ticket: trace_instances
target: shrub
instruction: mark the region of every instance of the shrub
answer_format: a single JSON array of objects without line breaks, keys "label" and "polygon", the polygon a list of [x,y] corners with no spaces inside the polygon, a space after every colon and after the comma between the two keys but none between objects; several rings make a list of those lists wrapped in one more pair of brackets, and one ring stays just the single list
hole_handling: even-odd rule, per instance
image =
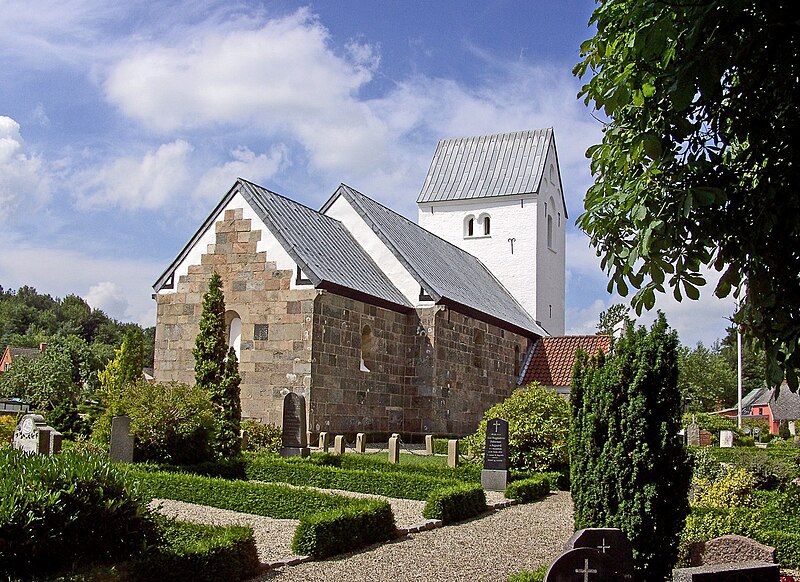
[{"label": "shrub", "polygon": [[516,481],[509,483],[505,491],[505,497],[511,499],[515,499],[522,503],[526,503],[539,500],[548,495],[553,486],[549,476],[544,474],[541,474],[530,478]]},{"label": "shrub", "polygon": [[[466,464],[453,468],[447,466],[443,464],[402,464],[404,463],[394,464],[389,463],[385,456],[377,457],[373,455],[368,456],[349,454],[342,456],[334,456],[342,468],[378,472],[386,472],[423,475],[436,478],[450,480],[456,479],[461,481],[480,482],[481,468],[474,464]],[[512,471],[512,475],[521,476],[528,476],[529,472]],[[425,459],[430,459],[430,457],[421,457]],[[311,455],[312,460],[316,455]]]},{"label": "shrub", "polygon": [[440,479],[420,474],[410,474],[402,472],[351,470],[318,464],[328,458],[321,456],[312,456],[312,463],[298,458],[284,460],[277,457],[258,457],[250,460],[246,468],[248,478],[254,480],[339,489],[406,499],[425,500],[434,491],[454,485],[457,481]]},{"label": "shrub", "polygon": [[124,475],[103,458],[65,453],[52,457],[32,455],[9,449],[0,451],[0,464],[3,468],[0,478],[0,573],[6,576],[37,576],[67,568],[76,563],[105,562],[125,558],[141,551],[152,529],[145,505]]},{"label": "shrub", "polygon": [[[447,455],[449,452],[449,439],[443,438],[433,438],[434,450],[434,454],[441,455]],[[469,451],[468,442],[462,438],[458,442],[458,454],[462,456],[468,455]]]},{"label": "shrub", "polygon": [[467,437],[470,454],[482,465],[485,443],[487,422],[493,418],[499,417],[509,421],[509,462],[511,468],[529,471],[557,471],[567,466],[567,441],[569,430],[569,403],[560,395],[535,383],[521,389],[514,391],[509,398],[487,410],[475,433]]},{"label": "shrub", "polygon": [[242,526],[214,526],[175,521],[159,516],[158,523],[160,536],[158,543],[151,547],[142,557],[135,560],[129,566],[132,579],[143,582],[164,580],[165,573],[169,573],[169,579],[178,582],[206,582],[249,579],[256,574],[259,568],[259,561],[252,530]]},{"label": "shrub", "polygon": [[370,500],[356,507],[353,506],[337,510],[307,515],[301,518],[292,542],[292,552],[322,558],[352,550],[370,544],[390,539],[396,535],[394,519],[390,505],[383,501]]},{"label": "shrub", "polygon": [[[191,464],[211,459],[210,436],[214,423],[213,408],[207,393],[200,389],[176,382],[157,384],[139,382],[120,394],[121,401],[110,403],[108,410],[114,410],[131,416],[131,430],[135,438],[135,459],[139,461],[152,461],[179,464]],[[106,444],[110,442],[111,413],[106,413],[93,426],[93,439]]]},{"label": "shrub", "polygon": [[459,521],[479,515],[487,510],[484,488],[476,484],[462,484],[438,490],[430,494],[422,515],[427,519],[440,519],[445,524]]},{"label": "shrub", "polygon": [[695,508],[686,519],[678,547],[678,566],[689,566],[691,546],[695,543],[708,540],[725,535],[741,535],[757,539],[757,532],[761,531],[761,518],[758,512],[752,509],[738,508],[730,510],[702,508]]},{"label": "shrub", "polygon": [[0,415],[0,443],[10,443],[13,437],[14,431],[18,422],[15,416],[9,415]]},{"label": "shrub", "polygon": [[758,537],[758,541],[775,548],[775,553],[776,561],[784,567],[792,568],[796,568],[800,567],[800,534],[795,531],[787,531],[767,530],[761,532]]},{"label": "shrub", "polygon": [[523,571],[510,576],[507,580],[507,582],[543,582],[545,576],[549,567],[547,564],[541,566],[534,571]]},{"label": "shrub", "polygon": [[[695,475],[698,475],[698,458],[708,470],[702,469],[699,475],[714,480],[724,473],[721,463],[725,463],[748,470],[755,478],[755,485],[756,489],[773,490],[784,486],[796,476],[800,474],[800,449],[796,454],[791,450],[782,449],[773,445],[766,449],[755,448],[749,449],[742,448],[726,449],[713,448],[709,447],[696,450],[693,454],[695,461]],[[716,465],[716,474],[712,474]],[[701,474],[704,470],[709,474]]]},{"label": "shrub", "polygon": [[752,505],[752,494],[755,488],[755,477],[744,468],[730,468],[714,482],[701,477],[693,479],[693,503],[707,507],[721,508],[746,507]]},{"label": "shrub", "polygon": [[57,430],[63,435],[65,439],[74,439],[78,437],[86,437],[90,435],[91,431],[91,427],[86,420],[80,416],[77,405],[72,399],[64,399],[55,406],[55,408],[46,415],[46,420],[48,424]]},{"label": "shrub", "polygon": [[575,527],[619,527],[631,541],[638,578],[649,580],[663,580],[668,576],[675,561],[678,540],[685,517],[689,513],[688,493],[691,477],[691,468],[678,432],[682,401],[677,385],[677,333],[669,330],[664,314],[660,313],[649,332],[643,326],[637,329],[629,322],[625,335],[613,342],[610,356],[598,355],[590,360],[585,353],[579,353],[575,364],[571,394],[573,415],[570,439],[571,487],[575,513]]},{"label": "shrub", "polygon": [[274,453],[278,453],[281,447],[282,431],[281,427],[270,423],[262,423],[255,420],[245,420],[240,424],[245,436],[247,445],[246,451],[265,451]]}]

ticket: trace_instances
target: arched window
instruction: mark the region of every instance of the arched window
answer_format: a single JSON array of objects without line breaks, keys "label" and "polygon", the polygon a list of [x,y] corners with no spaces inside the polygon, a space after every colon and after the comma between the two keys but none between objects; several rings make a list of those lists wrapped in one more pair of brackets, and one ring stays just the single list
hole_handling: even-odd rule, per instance
[{"label": "arched window", "polygon": [[228,346],[233,347],[236,354],[237,359],[240,360],[242,324],[239,314],[235,311],[226,311],[225,316],[226,325],[228,332]]},{"label": "arched window", "polygon": [[486,236],[490,235],[490,218],[487,214],[483,219],[483,234]]},{"label": "arched window", "polygon": [[370,373],[374,355],[372,331],[370,325],[366,325],[362,328],[361,337],[361,347],[360,370],[366,372]]},{"label": "arched window", "polygon": [[475,220],[474,216],[470,215],[465,218],[464,227],[464,237],[473,237],[474,235],[475,224]]},{"label": "arched window", "polygon": [[482,356],[484,340],[484,335],[483,331],[476,329],[473,335],[473,365],[478,368],[483,368],[483,361]]},{"label": "arched window", "polygon": [[553,217],[549,215],[547,217],[547,244],[548,248],[553,249]]}]

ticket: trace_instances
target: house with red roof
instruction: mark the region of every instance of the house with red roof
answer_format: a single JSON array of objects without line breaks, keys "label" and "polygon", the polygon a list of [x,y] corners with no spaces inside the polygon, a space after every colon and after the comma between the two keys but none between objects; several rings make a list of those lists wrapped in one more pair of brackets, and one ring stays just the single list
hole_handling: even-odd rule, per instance
[{"label": "house with red roof", "polygon": [[599,352],[608,353],[611,345],[611,337],[607,335],[577,335],[575,336],[547,336],[539,338],[528,352],[522,366],[517,384],[523,386],[533,382],[538,382],[544,386],[564,395],[569,394],[573,370],[578,350],[582,350],[592,356]]}]

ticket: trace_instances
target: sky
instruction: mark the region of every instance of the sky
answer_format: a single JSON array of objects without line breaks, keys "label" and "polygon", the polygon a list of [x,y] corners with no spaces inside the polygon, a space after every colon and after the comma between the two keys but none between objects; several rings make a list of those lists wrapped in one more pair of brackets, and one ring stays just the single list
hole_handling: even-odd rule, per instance
[{"label": "sky", "polygon": [[[601,123],[577,96],[582,82],[571,74],[582,42],[593,35],[588,25],[594,0],[481,1],[349,0],[307,3],[214,1],[0,0],[0,277],[5,290],[27,285],[59,298],[74,292],[118,320],[155,325],[152,285],[239,176],[317,209],[342,181],[414,220],[417,198],[439,139],[553,127],[568,210],[566,326],[568,334],[595,333],[600,312],[626,299],[607,293],[608,279],[586,237],[573,223],[583,210],[582,198],[592,179],[585,149],[601,140]],[[713,298],[711,284],[697,301],[675,302],[669,294],[656,302],[686,346],[723,337],[734,304]]]}]

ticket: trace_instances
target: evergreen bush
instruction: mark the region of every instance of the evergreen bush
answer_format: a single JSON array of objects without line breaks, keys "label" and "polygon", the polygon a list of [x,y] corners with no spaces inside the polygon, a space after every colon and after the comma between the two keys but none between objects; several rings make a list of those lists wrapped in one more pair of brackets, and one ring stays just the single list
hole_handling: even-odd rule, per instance
[{"label": "evergreen bush", "polygon": [[457,522],[479,515],[487,511],[485,493],[482,487],[476,484],[462,484],[437,490],[431,493],[427,500],[423,515],[426,519],[439,519],[446,524]]},{"label": "evergreen bush", "polygon": [[575,527],[620,527],[632,543],[638,578],[655,582],[666,579],[675,563],[679,535],[689,510],[688,495],[691,472],[686,452],[678,435],[681,405],[681,396],[677,387],[677,334],[669,329],[664,315],[660,313],[649,333],[643,326],[636,330],[629,322],[625,335],[612,343],[612,351],[607,357],[601,354],[590,359],[585,353],[579,353],[574,370],[571,397],[573,415],[570,440],[571,488],[575,512]]},{"label": "evergreen bush", "polygon": [[278,453],[281,447],[282,437],[282,430],[279,426],[269,423],[262,423],[255,420],[245,420],[241,422],[241,429],[244,433],[246,439],[248,451]]},{"label": "evergreen bush", "polygon": [[507,485],[505,492],[505,497],[509,499],[514,499],[522,503],[526,503],[539,500],[548,495],[553,486],[551,479],[548,474],[541,474],[533,477],[512,482]]},{"label": "evergreen bush", "polygon": [[569,404],[562,396],[536,383],[515,391],[505,400],[487,410],[475,433],[466,438],[471,455],[479,464],[483,464],[487,421],[497,417],[507,420],[509,424],[509,437],[508,448],[510,468],[525,471],[557,471],[567,467],[567,443],[569,431]]}]

